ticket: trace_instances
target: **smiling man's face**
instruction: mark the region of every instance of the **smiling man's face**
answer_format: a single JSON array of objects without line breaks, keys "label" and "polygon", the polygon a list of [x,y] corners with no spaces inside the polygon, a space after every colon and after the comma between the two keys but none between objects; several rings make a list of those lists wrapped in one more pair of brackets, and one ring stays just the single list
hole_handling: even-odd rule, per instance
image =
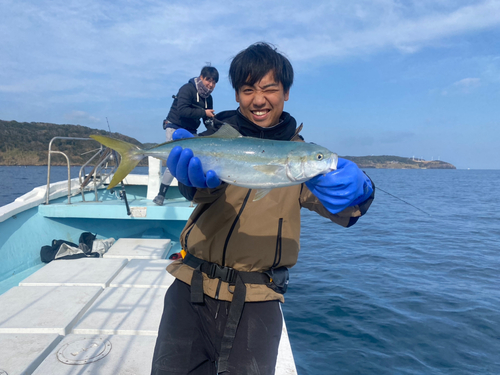
[{"label": "smiling man's face", "polygon": [[243,85],[236,93],[236,100],[240,105],[240,111],[245,117],[257,125],[264,128],[273,126],[278,124],[284,108],[284,102],[289,100],[289,92],[285,93],[281,83],[275,81],[274,75],[274,71],[269,71],[263,78],[252,86],[248,85]]}]

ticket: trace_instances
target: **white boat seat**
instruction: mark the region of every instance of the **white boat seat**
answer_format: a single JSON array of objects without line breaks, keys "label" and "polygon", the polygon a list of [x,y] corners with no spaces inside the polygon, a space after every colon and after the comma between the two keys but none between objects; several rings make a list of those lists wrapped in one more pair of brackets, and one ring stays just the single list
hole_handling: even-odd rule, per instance
[{"label": "white boat seat", "polygon": [[0,358],[0,374],[31,374],[64,337],[56,334],[13,334],[0,334],[0,348],[2,348]]},{"label": "white boat seat", "polygon": [[154,239],[132,238],[121,238],[115,242],[111,248],[104,254],[103,258],[134,259],[165,259],[172,244],[170,239]]},{"label": "white boat seat", "polygon": [[175,279],[171,274],[166,271],[166,268],[173,260],[162,259],[158,260],[152,260],[132,259],[127,264],[115,278],[110,282],[109,287],[140,288],[158,288],[167,289],[172,284]]},{"label": "white boat seat", "polygon": [[81,259],[58,260],[54,260],[18,284],[21,286],[97,286],[105,288],[109,285],[111,281],[122,269],[127,263],[127,259],[79,258]]},{"label": "white boat seat", "polygon": [[11,289],[0,296],[0,333],[53,333],[65,336],[103,290],[101,287],[93,286],[19,286]]}]

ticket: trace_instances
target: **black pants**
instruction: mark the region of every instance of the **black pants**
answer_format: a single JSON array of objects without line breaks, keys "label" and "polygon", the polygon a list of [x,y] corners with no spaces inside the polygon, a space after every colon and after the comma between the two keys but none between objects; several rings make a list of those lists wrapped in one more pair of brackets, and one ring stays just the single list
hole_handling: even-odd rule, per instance
[{"label": "black pants", "polygon": [[[228,313],[231,302],[216,300],[205,295],[205,304],[192,304],[190,300],[191,287],[176,279],[165,294],[164,309],[158,333],[153,360],[152,375],[185,375],[189,374],[212,375],[217,373],[217,365],[218,355]],[[245,303],[241,318],[229,357],[229,375],[274,375],[278,350],[282,329],[282,313],[278,301]]]}]

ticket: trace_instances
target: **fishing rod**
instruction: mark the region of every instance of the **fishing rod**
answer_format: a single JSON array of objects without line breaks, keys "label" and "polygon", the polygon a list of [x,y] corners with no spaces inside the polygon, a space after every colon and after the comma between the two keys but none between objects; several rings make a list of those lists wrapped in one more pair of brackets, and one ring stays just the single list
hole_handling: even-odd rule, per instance
[{"label": "fishing rod", "polygon": [[107,116],[106,119],[109,131],[111,134],[111,131],[109,123]]},{"label": "fishing rod", "polygon": [[378,186],[377,185],[376,189],[381,191],[403,202],[426,214],[430,216],[432,216],[431,214],[419,208],[404,200],[382,189]]}]

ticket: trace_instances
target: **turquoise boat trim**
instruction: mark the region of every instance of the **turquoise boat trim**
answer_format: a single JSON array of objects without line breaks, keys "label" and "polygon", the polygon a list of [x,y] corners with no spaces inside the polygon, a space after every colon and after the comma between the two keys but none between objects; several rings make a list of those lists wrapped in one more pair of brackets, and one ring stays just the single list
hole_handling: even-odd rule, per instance
[{"label": "turquoise boat trim", "polygon": [[[193,209],[189,206],[189,202],[183,203],[186,207],[180,207],[178,202],[175,206],[168,203],[163,206],[158,206],[150,201],[140,201],[134,200],[129,202],[132,215],[128,216],[126,210],[125,204],[120,201],[101,203],[103,202],[88,202],[76,205],[72,204],[55,204],[39,206],[39,212],[43,217],[52,218],[82,218],[105,219],[136,220],[182,220],[187,221]],[[104,204],[106,209],[102,209]]]}]

